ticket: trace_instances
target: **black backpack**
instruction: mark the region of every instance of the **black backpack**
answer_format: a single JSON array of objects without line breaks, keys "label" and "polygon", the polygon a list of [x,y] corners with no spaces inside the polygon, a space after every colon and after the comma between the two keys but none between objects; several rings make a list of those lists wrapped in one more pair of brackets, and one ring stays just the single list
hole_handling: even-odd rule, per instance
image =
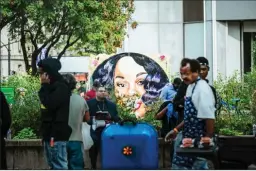
[{"label": "black backpack", "polygon": [[221,105],[221,98],[218,94],[216,90],[213,86],[209,85],[211,88],[215,99],[215,103],[216,113],[218,115],[220,111]]}]

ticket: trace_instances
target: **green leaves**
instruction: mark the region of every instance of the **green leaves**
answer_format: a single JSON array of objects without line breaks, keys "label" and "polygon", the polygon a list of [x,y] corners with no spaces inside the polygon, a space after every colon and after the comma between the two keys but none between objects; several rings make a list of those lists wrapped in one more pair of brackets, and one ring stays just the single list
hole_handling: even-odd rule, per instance
[{"label": "green leaves", "polygon": [[[47,48],[47,54],[51,54],[52,50],[56,49],[60,50],[58,58],[59,58],[68,50],[75,54],[78,52],[82,55],[82,53],[94,52],[101,53],[111,53],[116,51],[117,47],[120,47],[125,35],[126,23],[130,18],[133,11],[133,1],[129,0],[104,0],[100,1],[90,0],[82,0],[78,1],[72,0],[56,0],[52,1],[40,0],[33,1],[19,0],[12,0],[16,8],[10,7],[8,0],[0,1],[4,6],[2,13],[6,16],[15,18],[5,21],[11,26],[9,30],[13,38],[23,37],[21,43],[24,59],[27,59],[31,54],[32,58],[32,65],[33,73],[35,73],[36,68],[35,61],[42,48]],[[33,52],[27,51],[27,47],[33,45]],[[29,66],[26,63],[27,71]]]},{"label": "green leaves", "polygon": [[[255,91],[256,79],[256,73],[255,68],[252,72],[245,74],[241,79],[237,72],[232,75],[232,76],[228,78],[223,78],[220,74],[214,85],[216,89],[218,94],[220,95],[222,99],[230,105],[234,106],[237,104],[231,99],[237,98],[241,100],[238,103],[237,110],[230,110],[225,107],[221,107],[221,111],[216,121],[216,131],[223,135],[242,135],[240,134],[248,135],[252,134],[252,125],[256,123],[256,95]],[[236,111],[240,111],[240,113],[238,112]]]},{"label": "green leaves", "polygon": [[[15,94],[15,103],[14,103],[11,108],[12,122],[11,130],[12,128],[12,133],[14,136],[20,134],[19,132],[26,128],[30,127],[35,133],[35,134],[39,135],[40,119],[40,104],[38,96],[38,93],[37,93],[40,88],[40,81],[38,77],[34,77],[29,75],[16,75],[8,78],[8,80],[5,86],[12,87],[14,87],[16,91]],[[26,90],[24,96],[21,96],[20,92],[17,89],[22,88]]]},{"label": "green leaves", "polygon": [[29,126],[28,128],[25,128],[20,131],[19,132],[13,139],[17,139],[15,140],[22,139],[36,139],[37,137],[33,130],[33,128],[32,130]]}]

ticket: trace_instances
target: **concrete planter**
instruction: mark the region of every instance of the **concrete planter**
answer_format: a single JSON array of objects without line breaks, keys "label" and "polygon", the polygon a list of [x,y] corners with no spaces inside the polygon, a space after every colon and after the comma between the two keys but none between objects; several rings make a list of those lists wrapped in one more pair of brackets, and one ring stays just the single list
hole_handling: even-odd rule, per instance
[{"label": "concrete planter", "polygon": [[[42,145],[41,140],[37,139],[35,140],[10,140],[6,142],[7,148],[7,159],[8,169],[17,169],[21,170],[48,169],[48,167],[44,158],[43,150],[43,146]],[[170,144],[165,144],[163,139],[159,137],[159,169],[169,169],[171,164],[170,161],[170,152],[171,148]],[[86,168],[90,168],[89,163],[90,165],[90,160],[88,160],[88,155],[85,156],[87,156],[85,160],[87,160],[85,162]],[[98,159],[98,165],[100,168],[100,156]]]},{"label": "concrete planter", "polygon": [[[246,135],[242,136],[220,136],[218,137],[219,155],[219,159],[221,162],[222,168],[224,168],[228,167],[227,169],[238,169],[247,169],[249,165],[256,163],[256,138],[252,135]],[[224,163],[228,163],[227,166],[223,166],[226,164]]]}]

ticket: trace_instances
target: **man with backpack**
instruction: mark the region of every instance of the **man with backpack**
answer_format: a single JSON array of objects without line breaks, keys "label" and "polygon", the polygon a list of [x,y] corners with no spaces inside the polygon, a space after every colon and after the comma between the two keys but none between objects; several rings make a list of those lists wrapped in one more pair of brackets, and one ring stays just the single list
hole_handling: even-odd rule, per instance
[{"label": "man with backpack", "polygon": [[209,84],[209,80],[207,79],[208,73],[210,70],[209,64],[208,60],[204,57],[198,57],[197,60],[200,64],[200,78],[204,80],[208,83],[211,88],[214,95],[215,101],[215,106],[217,109],[218,101],[219,101],[218,98],[216,90],[213,86]]}]

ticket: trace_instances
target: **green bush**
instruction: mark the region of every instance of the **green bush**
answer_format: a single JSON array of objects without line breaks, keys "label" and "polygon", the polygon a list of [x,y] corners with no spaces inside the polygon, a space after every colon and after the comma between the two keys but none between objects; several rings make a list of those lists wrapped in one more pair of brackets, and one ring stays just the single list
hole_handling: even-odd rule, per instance
[{"label": "green bush", "polygon": [[33,130],[33,128],[32,130],[29,126],[28,128],[25,128],[18,132],[18,133],[13,139],[17,140],[20,139],[36,139],[37,137]]},{"label": "green bush", "polygon": [[[12,87],[14,87],[16,91],[15,94],[15,101],[13,105],[11,106],[12,122],[12,127],[11,125],[12,132],[14,136],[18,135],[19,132],[25,128],[29,128],[34,131],[36,135],[39,135],[40,117],[40,104],[38,96],[38,91],[40,87],[40,81],[38,77],[36,77],[28,75],[15,75],[10,77],[9,77],[7,82],[6,82],[5,86]],[[18,90],[20,88],[26,89],[25,90],[25,95],[21,96]]]},{"label": "green bush", "polygon": [[254,112],[252,109],[255,104],[253,104],[253,92],[255,91],[256,79],[256,73],[254,69],[252,72],[245,74],[242,78],[236,73],[232,76],[228,78],[223,78],[220,74],[214,85],[218,94],[221,96],[222,100],[233,106],[236,104],[232,99],[237,98],[241,99],[239,100],[237,108],[239,112],[237,112],[234,110],[230,110],[223,106],[220,110],[220,113],[216,120],[216,129],[217,133],[224,135],[245,135],[252,134],[252,125],[255,123],[256,119]]}]

